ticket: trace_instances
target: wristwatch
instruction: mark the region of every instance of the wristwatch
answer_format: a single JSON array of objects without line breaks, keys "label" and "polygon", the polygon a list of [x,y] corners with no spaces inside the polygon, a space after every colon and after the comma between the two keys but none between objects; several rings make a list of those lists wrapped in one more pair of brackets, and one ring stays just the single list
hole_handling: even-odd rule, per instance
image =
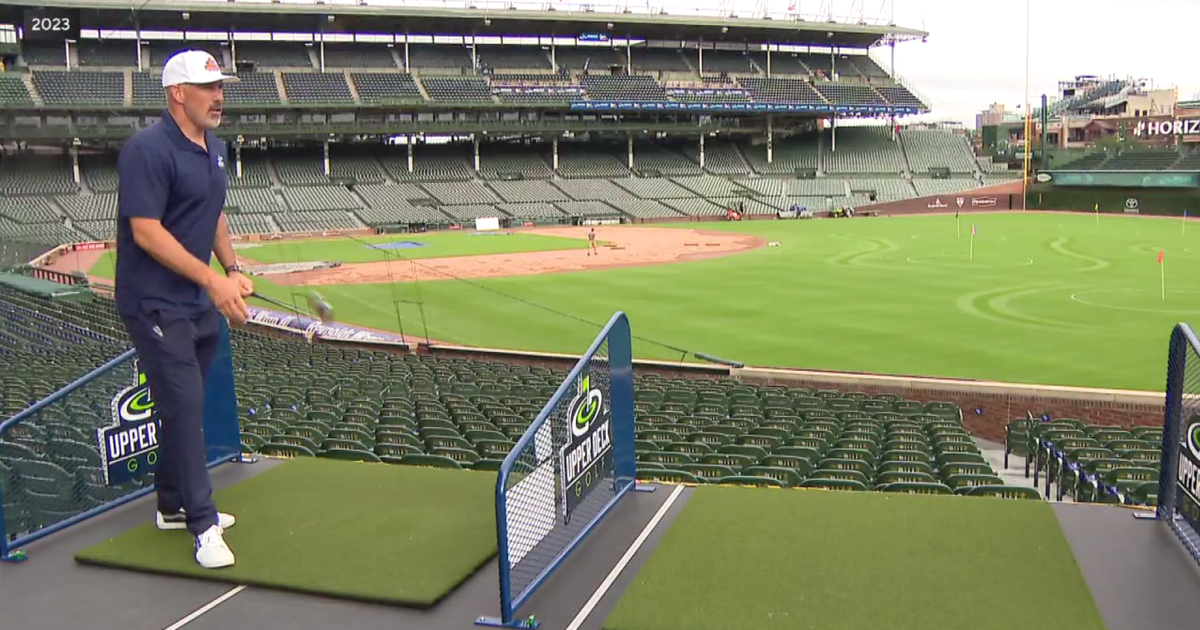
[{"label": "wristwatch", "polygon": [[239,264],[235,264],[224,268],[227,276],[230,274],[235,272],[240,273],[244,273],[242,269]]}]

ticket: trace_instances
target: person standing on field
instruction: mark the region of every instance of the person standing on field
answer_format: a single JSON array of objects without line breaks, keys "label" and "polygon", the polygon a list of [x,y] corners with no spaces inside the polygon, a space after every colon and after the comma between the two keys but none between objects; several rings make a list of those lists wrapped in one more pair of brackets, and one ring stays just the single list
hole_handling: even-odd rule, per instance
[{"label": "person standing on field", "polygon": [[588,255],[591,256],[594,252],[598,257],[598,251],[596,243],[596,234],[593,226],[589,231],[588,235],[589,247]]},{"label": "person standing on field", "polygon": [[[187,530],[195,539],[194,560],[206,569],[233,566],[235,557],[223,538],[224,530],[236,524],[234,516],[216,511],[207,465],[203,424],[206,375],[218,345],[222,315],[234,325],[242,325],[249,315],[245,300],[253,291],[252,281],[238,267],[223,209],[228,183],[226,145],[213,133],[222,120],[224,83],[238,80],[224,74],[216,60],[206,51],[192,50],[176,54],[166,62],[162,76],[168,106],[161,119],[129,138],[118,157],[118,215],[115,297],[117,309],[133,342],[162,425],[155,476],[158,529]],[[225,272],[224,276],[209,266],[214,252]]]}]

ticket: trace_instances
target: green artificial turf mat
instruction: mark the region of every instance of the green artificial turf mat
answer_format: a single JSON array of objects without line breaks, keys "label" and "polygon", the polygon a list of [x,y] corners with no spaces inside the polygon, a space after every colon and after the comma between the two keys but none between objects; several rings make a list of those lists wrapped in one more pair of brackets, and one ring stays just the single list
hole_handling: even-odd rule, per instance
[{"label": "green artificial turf mat", "polygon": [[822,491],[789,491],[707,486],[698,488],[604,623],[605,630],[727,630],[731,628],[853,630],[1068,628],[1075,630],[1100,630],[1106,627],[1048,503],[968,497]]},{"label": "green artificial turf mat", "polygon": [[185,531],[158,531],[152,521],[76,554],[79,562],[416,607],[429,607],[451,592],[497,553],[494,504],[495,475],[488,473],[307,458],[298,458],[214,494],[218,509],[235,514],[238,522],[226,532],[226,540],[237,557],[235,566],[216,570],[201,569],[193,559],[193,538]]}]

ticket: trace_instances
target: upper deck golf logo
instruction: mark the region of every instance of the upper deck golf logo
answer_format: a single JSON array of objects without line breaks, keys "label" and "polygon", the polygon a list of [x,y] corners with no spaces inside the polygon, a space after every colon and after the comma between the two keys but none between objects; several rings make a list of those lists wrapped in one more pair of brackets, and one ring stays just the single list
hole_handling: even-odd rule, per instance
[{"label": "upper deck golf logo", "polygon": [[135,384],[120,391],[111,400],[112,424],[97,430],[106,484],[111,485],[120,484],[152,471],[157,462],[157,451],[161,429],[161,423],[144,374],[135,359],[134,367]]},{"label": "upper deck golf logo", "polygon": [[593,490],[612,468],[610,421],[610,411],[606,404],[605,393],[600,387],[594,387],[590,374],[581,374],[576,383],[576,392],[567,409],[567,419],[570,424],[570,436],[560,451],[561,486],[564,499],[562,506],[564,522],[569,522],[571,513]]}]

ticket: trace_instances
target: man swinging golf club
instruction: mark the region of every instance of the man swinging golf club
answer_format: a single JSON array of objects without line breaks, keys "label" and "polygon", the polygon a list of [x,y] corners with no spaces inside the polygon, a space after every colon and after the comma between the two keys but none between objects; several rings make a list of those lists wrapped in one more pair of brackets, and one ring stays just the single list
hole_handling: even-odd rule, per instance
[{"label": "man swinging golf club", "polygon": [[[223,83],[238,80],[223,74],[216,60],[206,51],[185,51],[168,59],[162,77],[168,104],[162,119],[128,139],[118,158],[119,202],[115,288],[116,305],[134,345],[162,423],[156,478],[158,529],[170,530],[187,529],[195,539],[195,561],[206,569],[234,565],[234,557],[222,534],[235,523],[234,516],[217,512],[213,501],[203,429],[205,377],[216,350],[222,314],[234,325],[242,325],[249,315],[244,299],[253,292],[252,282],[238,268],[223,209],[228,182],[226,145],[212,132],[220,123],[223,105]],[[226,271],[223,276],[209,266],[214,253]]]}]

